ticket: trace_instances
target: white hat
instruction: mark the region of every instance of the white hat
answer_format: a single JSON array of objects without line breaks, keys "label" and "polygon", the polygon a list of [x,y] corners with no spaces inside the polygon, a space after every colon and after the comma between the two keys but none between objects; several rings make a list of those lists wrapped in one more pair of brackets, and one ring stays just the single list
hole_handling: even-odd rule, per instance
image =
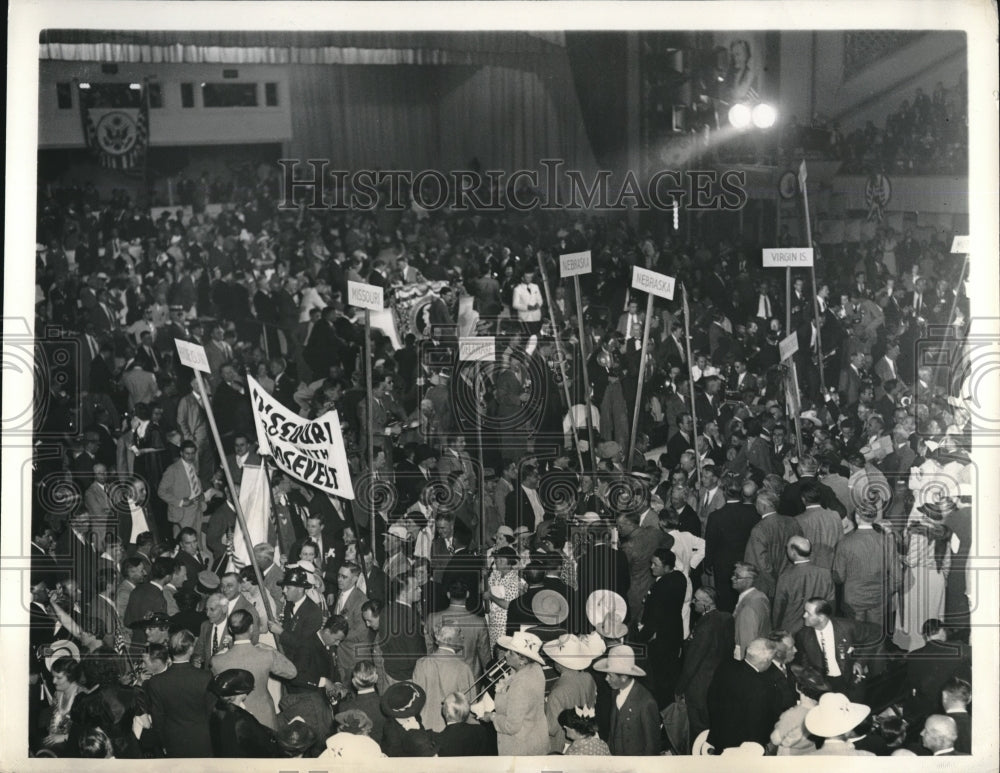
[{"label": "white hat", "polygon": [[46,655],[44,661],[46,669],[51,672],[53,664],[58,660],[62,658],[69,657],[79,663],[81,659],[79,648],[74,642],[67,640],[58,640],[53,642],[45,650]]},{"label": "white hat", "polygon": [[541,640],[537,635],[520,631],[516,631],[510,636],[500,636],[497,640],[497,644],[502,648],[510,650],[522,655],[540,664],[545,664],[539,653],[542,646]]},{"label": "white hat", "polygon": [[599,514],[593,511],[588,511],[578,517],[578,520],[583,523],[595,523],[601,521]]},{"label": "white hat", "polygon": [[408,530],[403,525],[395,524],[390,526],[386,534],[393,537],[404,540],[408,540],[409,536]]},{"label": "white hat", "polygon": [[585,611],[588,621],[599,630],[609,614],[620,621],[624,620],[627,610],[626,600],[620,595],[608,589],[600,589],[592,592],[588,597],[585,604]]},{"label": "white hat", "polygon": [[594,665],[594,669],[601,672],[638,677],[646,676],[646,672],[635,665],[635,652],[629,645],[619,645],[609,649],[608,656],[597,661]]},{"label": "white hat", "polygon": [[806,729],[814,735],[825,738],[830,738],[844,735],[863,721],[870,713],[870,708],[862,704],[853,703],[842,693],[825,693],[820,698],[818,705],[810,710],[806,716],[805,723]]},{"label": "white hat", "polygon": [[333,758],[350,760],[365,761],[375,757],[385,757],[376,741],[367,736],[343,732],[339,732],[326,739],[326,750],[320,754],[319,758],[329,759]]},{"label": "white hat", "polygon": [[764,756],[766,750],[759,743],[753,742],[743,742],[740,746],[727,748],[722,751],[720,756],[730,755],[731,756]]},{"label": "white hat", "polygon": [[543,645],[542,649],[552,660],[570,670],[581,671],[590,666],[596,656],[593,651],[591,642],[586,642],[576,635],[566,634]]}]

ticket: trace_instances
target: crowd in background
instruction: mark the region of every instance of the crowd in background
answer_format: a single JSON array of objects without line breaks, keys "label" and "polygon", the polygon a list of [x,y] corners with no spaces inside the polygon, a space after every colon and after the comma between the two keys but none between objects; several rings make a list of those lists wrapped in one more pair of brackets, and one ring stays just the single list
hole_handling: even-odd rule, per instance
[{"label": "crowd in background", "polygon": [[[453,756],[473,754],[937,754],[970,753],[969,593],[965,570],[972,542],[971,413],[947,366],[917,353],[928,335],[960,348],[968,314],[961,261],[944,232],[925,242],[887,232],[849,258],[817,257],[815,295],[808,275],[795,273],[787,307],[783,272],[760,268],[760,247],[729,238],[689,241],[668,230],[637,231],[621,219],[558,213],[339,212],[280,208],[276,174],[235,183],[222,214],[208,217],[198,196],[190,220],[167,211],[155,220],[120,192],[104,203],[85,188],[40,192],[35,294],[39,373],[32,512],[31,750],[48,756]],[[235,497],[222,475],[204,400],[176,355],[175,338],[205,346],[208,397],[237,487],[246,468],[262,465],[246,377],[307,418],[338,410],[358,499],[331,497],[270,466],[273,538],[253,548],[263,578],[234,559]],[[368,360],[362,315],[346,303],[349,279],[383,286],[390,308],[406,287],[435,283],[420,327],[398,343],[377,329]],[[629,288],[636,264],[677,278],[674,300],[655,299],[648,321],[646,296]],[[456,361],[458,334],[496,335],[495,363]],[[571,282],[559,280],[558,255],[590,249],[595,270],[581,277],[580,308]],[[782,363],[778,343],[793,332],[799,349]]]}]

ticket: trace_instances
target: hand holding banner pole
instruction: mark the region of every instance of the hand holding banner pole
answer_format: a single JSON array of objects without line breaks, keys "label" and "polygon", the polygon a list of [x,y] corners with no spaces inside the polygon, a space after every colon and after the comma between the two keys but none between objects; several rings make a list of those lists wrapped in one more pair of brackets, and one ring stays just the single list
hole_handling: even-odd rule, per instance
[{"label": "hand holding banner pole", "polygon": [[647,295],[647,305],[640,354],[640,361],[635,403],[632,420],[626,470],[631,473],[639,420],[642,410],[642,395],[646,365],[646,353],[653,314],[653,300],[656,295],[672,301],[674,294],[675,279],[640,267],[633,267],[632,288],[645,291]]},{"label": "hand holding banner pole", "polygon": [[[825,394],[826,390],[825,381],[819,306],[814,261],[810,265],[810,272],[812,285],[814,316],[816,331],[817,354],[821,392]],[[803,160],[800,169],[799,178],[803,196],[808,247],[813,247],[806,181],[807,177],[805,161]]]},{"label": "hand holding banner pole", "polygon": [[[254,554],[253,546],[232,473],[230,469],[212,409],[201,374],[202,372],[211,373],[203,346],[178,339],[175,340],[181,364],[193,369],[197,385],[202,398],[203,404],[221,461],[224,473],[232,496],[234,508],[245,540],[250,563],[253,568],[258,585],[262,591],[265,587],[263,576]],[[268,593],[261,592],[262,598],[268,618],[273,620],[277,619],[271,607]]]},{"label": "hand holding banner pole", "polygon": [[700,486],[702,479],[702,468],[701,455],[697,445],[697,417],[695,403],[695,393],[693,376],[691,371],[692,365],[692,358],[690,328],[690,315],[686,290],[686,286],[682,283],[681,287],[682,291],[683,309],[687,355],[689,390],[691,405],[691,414],[694,425],[694,449],[699,481]]},{"label": "hand holding banner pole", "polygon": [[365,309],[365,345],[366,359],[365,368],[367,393],[366,428],[368,439],[368,473],[371,479],[370,486],[370,543],[374,549],[376,537],[376,519],[374,481],[374,439],[372,397],[373,392],[372,377],[372,361],[370,319],[371,311],[384,308],[384,302],[382,288],[373,285],[348,281],[349,295],[348,304]]},{"label": "hand holding banner pole", "polygon": [[555,317],[555,306],[552,299],[546,271],[542,258],[542,250],[537,255],[540,272],[546,297],[546,302],[549,309],[555,342],[562,383],[567,404],[567,410],[570,416],[571,429],[578,458],[579,468],[581,475],[584,469],[582,453],[579,444],[579,439],[573,408],[574,404],[569,389],[568,379],[563,368],[564,358],[561,341],[561,337]]}]

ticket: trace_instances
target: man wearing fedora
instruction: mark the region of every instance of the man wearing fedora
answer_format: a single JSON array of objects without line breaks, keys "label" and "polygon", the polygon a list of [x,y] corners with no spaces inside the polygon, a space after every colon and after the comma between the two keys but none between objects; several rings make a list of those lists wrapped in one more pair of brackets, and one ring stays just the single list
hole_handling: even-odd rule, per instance
[{"label": "man wearing fedora", "polygon": [[636,665],[634,649],[627,645],[620,645],[610,649],[607,656],[594,663],[594,670],[606,674],[606,680],[613,691],[608,745],[613,756],[652,756],[661,754],[661,719],[657,704],[651,693],[636,681],[636,677],[645,677],[647,673]]},{"label": "man wearing fedora", "polygon": [[445,721],[441,712],[441,707],[445,697],[449,694],[455,692],[466,694],[471,690],[475,680],[471,670],[460,654],[464,644],[464,637],[462,629],[454,625],[446,624],[434,631],[433,636],[437,647],[435,651],[419,659],[414,666],[412,681],[423,689],[427,697],[425,705],[421,713],[422,724],[425,729],[438,732],[445,728]]},{"label": "man wearing fedora", "polygon": [[306,657],[305,649],[319,632],[323,622],[322,613],[316,603],[306,596],[306,592],[312,585],[309,575],[305,569],[297,567],[287,569],[284,577],[278,584],[285,598],[285,603],[280,623],[272,620],[268,624],[269,630],[276,635],[286,657],[295,665],[297,670],[304,664]]}]

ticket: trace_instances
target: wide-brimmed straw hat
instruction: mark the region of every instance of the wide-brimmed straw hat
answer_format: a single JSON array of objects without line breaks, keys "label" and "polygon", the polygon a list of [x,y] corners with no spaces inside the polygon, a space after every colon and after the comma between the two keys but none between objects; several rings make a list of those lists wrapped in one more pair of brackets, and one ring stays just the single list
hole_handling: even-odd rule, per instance
[{"label": "wide-brimmed straw hat", "polygon": [[569,603],[563,595],[554,590],[546,589],[538,592],[532,600],[532,613],[540,622],[546,625],[557,625],[567,619],[569,615]]},{"label": "wide-brimmed straw hat", "polygon": [[552,660],[566,668],[576,671],[581,671],[590,666],[596,656],[589,643],[582,640],[579,636],[567,634],[544,644],[542,649]]},{"label": "wide-brimmed straw hat", "polygon": [[510,636],[500,636],[497,641],[499,647],[510,650],[530,659],[540,664],[545,664],[540,654],[542,643],[541,639],[535,634],[520,631],[516,631]]},{"label": "wide-brimmed straw hat", "polygon": [[861,723],[870,713],[870,708],[862,704],[852,703],[847,696],[841,693],[826,693],[820,697],[818,705],[810,710],[806,715],[805,724],[807,730],[814,735],[825,738],[831,738],[844,735]]},{"label": "wide-brimmed straw hat", "polygon": [[645,677],[647,673],[636,665],[634,649],[627,645],[619,645],[610,649],[607,657],[599,660],[594,664],[594,669],[601,672],[638,677]]}]

